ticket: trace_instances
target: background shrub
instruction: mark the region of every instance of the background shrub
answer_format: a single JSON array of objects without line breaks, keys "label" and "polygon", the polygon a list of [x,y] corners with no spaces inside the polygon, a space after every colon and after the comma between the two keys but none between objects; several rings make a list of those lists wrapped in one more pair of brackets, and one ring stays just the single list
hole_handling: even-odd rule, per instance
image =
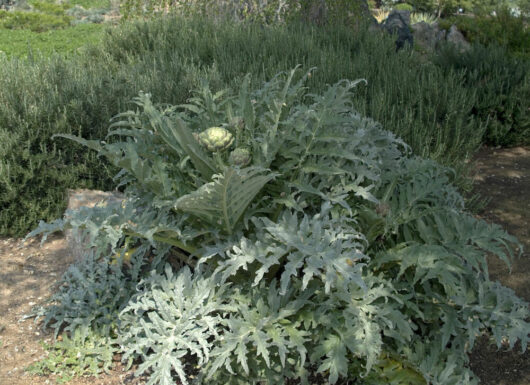
[{"label": "background shrub", "polygon": [[482,121],[488,121],[488,126],[483,142],[492,145],[510,146],[523,144],[530,145],[530,115],[528,109],[528,102],[530,98],[530,61],[516,58],[507,54],[506,47],[474,45],[470,51],[461,54],[448,47],[437,53],[433,60],[441,68],[449,73],[454,70],[462,71],[464,83],[466,87],[475,89],[477,98],[472,113]]},{"label": "background shrub", "polygon": [[65,15],[58,16],[51,14],[46,14],[35,12],[14,11],[10,12],[0,10],[0,28],[11,29],[26,29],[35,32],[41,32],[53,29],[65,28],[70,25],[71,18]]},{"label": "background shrub", "polygon": [[68,8],[70,8],[70,6],[66,4],[59,4],[47,2],[37,1],[35,1],[30,3],[34,10],[36,10],[42,13],[50,14],[54,15],[59,16],[63,15]]},{"label": "background shrub", "polygon": [[107,9],[111,8],[113,1],[109,0],[68,0],[68,4],[72,6],[76,6],[77,5],[82,7],[86,9],[92,8],[101,9]]},{"label": "background shrub", "polygon": [[44,32],[34,32],[22,29],[18,30],[12,30],[0,29],[0,55],[3,53],[8,57],[24,58],[41,55],[48,57],[55,53],[65,56],[70,55],[84,45],[96,44],[100,41],[103,35],[104,26],[95,24],[85,24],[64,29],[52,30]]},{"label": "background shrub", "polygon": [[470,42],[483,44],[484,45],[494,44],[506,47],[509,53],[528,58],[530,58],[530,32],[525,24],[524,17],[514,17],[508,8],[498,9],[496,16],[484,15],[484,14],[472,17],[462,15],[449,17],[439,21],[440,27],[448,30],[453,23],[459,29]]},{"label": "background shrub", "polygon": [[[410,4],[418,11],[433,13],[438,14],[436,15],[447,17],[458,12],[463,12],[467,14],[471,13],[476,14],[481,13],[490,15],[501,7],[505,7],[509,9],[514,13],[528,16],[529,4],[529,0],[406,0]],[[387,4],[392,3],[394,0],[382,0],[382,3]]]}]

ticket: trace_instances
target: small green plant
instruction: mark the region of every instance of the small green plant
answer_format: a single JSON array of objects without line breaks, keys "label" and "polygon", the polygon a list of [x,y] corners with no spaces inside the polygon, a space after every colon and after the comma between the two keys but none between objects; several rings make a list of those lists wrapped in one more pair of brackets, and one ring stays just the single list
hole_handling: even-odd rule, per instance
[{"label": "small green plant", "polygon": [[[281,72],[254,91],[247,75],[236,92],[212,92],[206,84],[185,104],[156,106],[145,92],[133,100],[137,108],[117,115],[104,142],[63,133],[54,137],[72,140],[93,150],[121,169],[114,181],[125,190],[125,202],[70,212],[51,223],[42,223],[26,237],[41,235],[43,243],[49,234],[71,228],[80,232],[91,248],[87,263],[67,274],[54,303],[39,312],[57,330],[91,330],[116,342],[128,363],[139,362],[136,374],[149,374],[149,384],[217,384],[284,384],[289,381],[307,382],[316,375],[334,385],[344,379],[362,380],[365,384],[468,385],[479,383],[467,365],[469,352],[479,334],[490,333],[499,347],[506,340],[512,349],[519,340],[524,352],[528,342],[528,304],[489,277],[486,256],[493,253],[510,265],[520,243],[498,226],[481,221],[465,211],[464,200],[450,181],[452,170],[412,154],[407,144],[369,118],[362,117],[352,106],[355,88],[366,81],[341,80],[319,93],[309,93],[306,85],[314,70]],[[232,165],[230,146],[247,149],[252,158],[248,165]],[[118,249],[122,255],[130,247],[136,249],[127,265],[109,262]]]},{"label": "small green plant", "polygon": [[411,24],[415,24],[420,22],[424,22],[431,25],[435,23],[437,20],[435,16],[431,14],[414,12],[415,13],[411,13]]},{"label": "small green plant", "polygon": [[[142,263],[137,263],[133,269],[125,270],[121,263],[116,263],[116,257],[110,259],[110,254],[108,253],[103,256],[93,254],[87,255],[83,263],[71,266],[61,279],[59,289],[49,300],[49,306],[35,310],[36,321],[43,317],[43,326],[54,328],[56,338],[62,330],[73,335],[76,330],[96,330],[101,337],[109,338],[115,335],[117,326],[117,315],[133,293],[139,280],[139,267]],[[90,222],[94,215],[89,213],[85,221]],[[132,256],[128,259],[134,261],[136,257]],[[137,252],[145,252],[145,247]]]},{"label": "small green plant", "polygon": [[377,21],[380,24],[384,22],[387,18],[391,11],[382,9],[377,9],[372,12],[372,13],[374,17]]},{"label": "small green plant", "polygon": [[40,361],[35,362],[26,368],[27,372],[38,375],[46,375],[53,374],[57,376],[56,383],[64,383],[72,380],[73,378],[83,376],[94,376],[107,371],[111,368],[116,350],[109,339],[100,337],[91,330],[87,330],[84,336],[81,329],[77,329],[70,337],[67,333],[62,334],[60,339],[51,344],[43,343],[43,347],[47,354],[46,358]]}]

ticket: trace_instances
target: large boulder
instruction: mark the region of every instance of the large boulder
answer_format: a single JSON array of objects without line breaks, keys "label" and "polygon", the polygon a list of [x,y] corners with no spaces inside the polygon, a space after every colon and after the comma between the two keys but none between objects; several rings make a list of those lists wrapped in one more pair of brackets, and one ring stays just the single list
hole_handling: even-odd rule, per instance
[{"label": "large boulder", "polygon": [[[76,210],[82,207],[93,207],[97,205],[105,205],[111,202],[120,202],[125,199],[124,195],[118,192],[107,192],[96,190],[79,189],[75,190],[68,190],[68,199],[67,210]],[[86,239],[83,239],[80,233],[72,230],[65,230],[65,236],[69,251],[79,262],[89,250]]]},{"label": "large boulder", "polygon": [[435,50],[438,45],[440,41],[445,41],[446,37],[446,30],[440,29],[437,23],[431,24],[422,21],[411,26],[413,33],[413,37],[414,41],[419,48],[424,51],[431,51]]},{"label": "large boulder", "polygon": [[430,24],[422,22],[411,25],[415,44],[423,51],[432,51],[436,49],[441,42],[446,42],[455,46],[461,52],[468,50],[470,45],[462,34],[455,25],[452,25],[449,31],[440,28],[437,23]]},{"label": "large boulder", "polygon": [[396,36],[396,50],[398,50],[405,47],[405,45],[413,46],[413,36],[411,31],[410,22],[410,11],[403,11],[393,10],[384,22],[382,26],[384,30],[391,34]]},{"label": "large boulder", "polygon": [[470,45],[465,38],[461,32],[457,29],[456,25],[452,25],[450,28],[446,38],[447,42],[453,44],[461,53],[470,49]]}]

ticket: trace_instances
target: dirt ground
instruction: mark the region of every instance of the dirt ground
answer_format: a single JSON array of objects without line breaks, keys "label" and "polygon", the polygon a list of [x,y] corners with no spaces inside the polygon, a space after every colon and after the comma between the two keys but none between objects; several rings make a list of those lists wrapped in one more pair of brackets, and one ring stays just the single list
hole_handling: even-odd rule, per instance
[{"label": "dirt ground", "polygon": [[[43,357],[45,353],[40,344],[41,340],[50,341],[52,335],[44,332],[30,320],[21,321],[22,316],[28,313],[33,306],[41,302],[52,293],[54,285],[73,260],[63,236],[54,236],[41,249],[36,239],[20,249],[16,247],[21,243],[19,239],[0,238],[0,385],[34,385],[55,384],[55,378],[28,375],[23,368]],[[476,155],[476,192],[492,199],[479,215],[485,220],[501,224],[524,244],[526,250],[523,256],[513,264],[511,274],[503,263],[493,258],[489,259],[491,277],[510,287],[526,301],[530,301],[530,226],[530,148],[497,149],[485,148]],[[489,347],[487,337],[477,343],[471,357],[471,367],[485,385],[530,385],[530,354],[517,351],[497,351],[496,347]],[[71,385],[95,385],[142,384],[142,380],[134,379],[132,372],[125,372],[119,367],[108,375],[103,375],[97,378],[79,378],[67,383]]]},{"label": "dirt ground", "polygon": [[[517,237],[524,247],[524,252],[521,258],[514,260],[511,275],[507,266],[497,258],[488,258],[491,280],[498,280],[504,285],[513,289],[517,295],[530,302],[530,147],[518,147],[510,149],[499,149],[483,148],[475,158],[476,165],[475,172],[475,189],[481,196],[490,198],[489,204],[478,215],[487,221],[500,224],[511,234]],[[519,350],[509,351],[497,351],[496,346],[489,345],[487,339],[483,338],[476,346],[471,356],[471,368],[479,377],[484,385],[530,385],[530,353],[527,349],[526,354],[521,354],[520,346],[515,346]]]}]

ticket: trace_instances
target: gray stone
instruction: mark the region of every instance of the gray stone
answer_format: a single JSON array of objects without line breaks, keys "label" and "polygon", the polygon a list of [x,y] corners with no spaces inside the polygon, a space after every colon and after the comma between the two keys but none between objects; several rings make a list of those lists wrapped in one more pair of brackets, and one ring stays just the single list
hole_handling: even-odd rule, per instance
[{"label": "gray stone", "polygon": [[439,29],[438,25],[436,24],[437,28],[438,26],[437,40],[438,42],[442,41],[446,41],[446,39],[447,31],[443,29]]},{"label": "gray stone", "polygon": [[439,40],[439,30],[437,25],[431,25],[427,23],[422,21],[411,26],[413,33],[413,37],[414,41],[422,50],[427,51],[433,51],[436,47]]},{"label": "gray stone", "polygon": [[[125,196],[118,192],[107,192],[96,190],[79,189],[75,190],[68,190],[68,199],[67,210],[75,210],[84,207],[93,207],[97,205],[105,205],[109,203],[120,202],[124,200]],[[65,236],[69,250],[75,258],[79,262],[89,250],[86,239],[82,239],[80,232],[69,230],[65,230]]]},{"label": "gray stone", "polygon": [[393,10],[389,15],[382,25],[384,30],[393,35],[396,35],[396,50],[403,49],[406,43],[412,48],[413,42],[413,37],[410,26],[410,11],[399,11]]},{"label": "gray stone", "polygon": [[456,46],[456,47],[460,52],[464,52],[470,49],[470,45],[462,34],[457,28],[456,25],[452,25],[448,33],[446,38],[447,42],[452,44]]},{"label": "gray stone", "polygon": [[0,0],[0,9],[4,9],[8,10],[14,5],[14,1],[12,0]]}]

